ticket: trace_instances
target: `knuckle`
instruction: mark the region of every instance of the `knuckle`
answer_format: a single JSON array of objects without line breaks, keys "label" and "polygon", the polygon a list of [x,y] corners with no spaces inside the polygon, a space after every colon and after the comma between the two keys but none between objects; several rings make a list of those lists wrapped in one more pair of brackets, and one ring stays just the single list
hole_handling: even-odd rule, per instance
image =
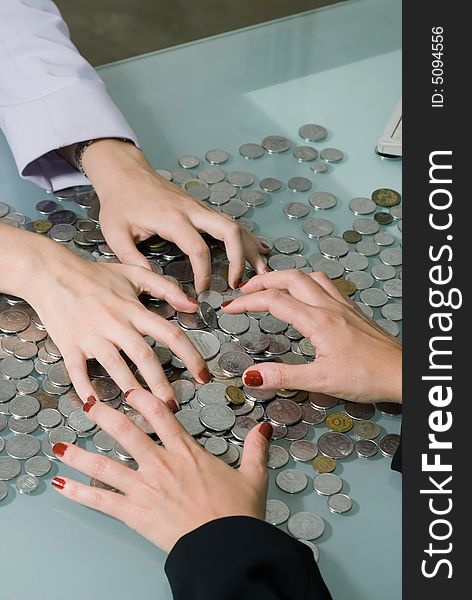
[{"label": "knuckle", "polygon": [[139,362],[143,361],[147,361],[154,358],[155,356],[153,349],[146,343],[139,343],[135,348],[133,354]]},{"label": "knuckle", "polygon": [[195,244],[194,248],[192,250],[191,255],[196,258],[205,258],[209,257],[209,250],[207,245],[203,241]]},{"label": "knuckle", "polygon": [[[125,416],[117,412],[117,414],[111,423],[111,428],[114,434],[120,435],[121,434],[125,434],[129,432],[131,428],[132,424],[130,420]],[[120,415],[118,418],[118,414]]]},{"label": "knuckle", "polygon": [[177,344],[182,343],[187,339],[188,339],[185,333],[180,329],[172,325],[168,327],[167,336],[167,341],[170,343]]},{"label": "knuckle", "polygon": [[150,418],[161,419],[166,416],[169,409],[167,407],[162,401],[157,400],[151,404],[148,409],[149,415]]},{"label": "knuckle", "polygon": [[102,506],[104,498],[104,494],[101,490],[95,489],[92,495],[92,502],[93,506],[98,508]]},{"label": "knuckle", "polygon": [[91,469],[94,477],[97,478],[105,472],[107,468],[107,463],[105,459],[100,457],[96,457],[93,462]]},{"label": "knuckle", "polygon": [[283,388],[285,384],[285,371],[281,367],[274,364],[272,369],[270,373],[273,385],[278,389],[279,388]]},{"label": "knuckle", "polygon": [[270,289],[268,292],[268,299],[270,303],[276,303],[280,301],[285,295],[281,290],[275,289]]}]

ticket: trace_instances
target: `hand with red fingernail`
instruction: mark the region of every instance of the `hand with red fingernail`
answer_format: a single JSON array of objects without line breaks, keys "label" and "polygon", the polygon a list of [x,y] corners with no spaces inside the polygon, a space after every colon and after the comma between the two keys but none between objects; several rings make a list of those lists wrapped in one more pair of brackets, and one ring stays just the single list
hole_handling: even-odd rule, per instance
[{"label": "hand with red fingernail", "polygon": [[250,387],[300,389],[328,394],[351,401],[368,403],[381,400],[402,403],[401,377],[402,353],[401,343],[381,329],[360,311],[355,303],[345,297],[323,273],[305,274],[299,270],[272,272],[255,276],[239,286],[244,294],[222,304],[222,310],[229,314],[267,311],[282,321],[294,326],[316,351],[316,360],[303,364],[285,364],[282,359],[278,362],[261,362],[247,369],[243,375],[243,383]]},{"label": "hand with red fingernail", "polygon": [[[83,408],[89,418],[107,432],[131,454],[140,467],[135,471],[105,456],[98,456],[79,447],[61,442],[54,444],[53,451],[57,458],[69,466],[108,485],[110,489],[94,488],[59,474],[51,483],[58,492],[76,502],[101,511],[125,522],[128,526],[168,553],[181,537],[206,523],[223,517],[244,515],[263,520],[265,516],[268,478],[267,469],[268,449],[273,427],[265,421],[250,431],[245,440],[239,469],[235,469],[208,452],[187,433],[173,413],[177,406],[168,406],[150,393],[141,389],[131,389],[126,392],[126,399],[145,417],[163,443],[159,446],[123,414],[90,396]],[[112,489],[122,491],[124,495],[114,493]]]}]

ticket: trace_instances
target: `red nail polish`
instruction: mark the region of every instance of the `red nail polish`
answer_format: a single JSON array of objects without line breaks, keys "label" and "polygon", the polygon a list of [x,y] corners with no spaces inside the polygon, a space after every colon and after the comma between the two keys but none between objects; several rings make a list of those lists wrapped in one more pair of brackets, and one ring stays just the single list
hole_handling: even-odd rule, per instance
[{"label": "red nail polish", "polygon": [[199,373],[199,377],[205,384],[210,382],[211,378],[210,374],[208,370],[209,369],[204,369]]},{"label": "red nail polish", "polygon": [[200,303],[195,299],[189,296],[187,296],[187,298],[188,302],[196,306],[199,306]]},{"label": "red nail polish", "polygon": [[239,278],[238,280],[236,280],[234,288],[235,289],[239,287],[240,287],[241,281]]},{"label": "red nail polish", "polygon": [[176,403],[173,399],[167,399],[165,403],[174,414],[179,410],[179,409]]},{"label": "red nail polish", "polygon": [[253,371],[249,371],[245,373],[244,378],[244,383],[249,386],[252,387],[258,387],[262,385],[263,384],[263,380],[262,376],[260,372],[255,370]]},{"label": "red nail polish", "polygon": [[87,399],[87,401],[84,405],[83,407],[83,411],[87,414],[96,403],[97,402],[95,398],[93,396],[89,396]]},{"label": "red nail polish", "polygon": [[271,424],[267,422],[264,422],[260,425],[259,430],[260,434],[264,436],[268,441],[270,441],[273,433],[273,428]]},{"label": "red nail polish", "polygon": [[136,389],[132,388],[128,390],[124,393],[125,400],[129,395],[129,394],[133,392]]},{"label": "red nail polish", "polygon": [[245,286],[250,280],[251,282],[251,279],[249,279],[245,281],[241,283],[240,282],[239,288],[241,288]]},{"label": "red nail polish", "polygon": [[66,483],[64,479],[59,477],[54,477],[51,482],[51,485],[56,488],[61,490],[64,489]]},{"label": "red nail polish", "polygon": [[221,308],[228,306],[232,301],[233,303],[233,299],[231,299],[226,301],[221,304]]},{"label": "red nail polish", "polygon": [[66,451],[68,447],[66,443],[58,442],[53,445],[52,449],[54,454],[58,456],[59,457],[63,457],[63,456]]}]

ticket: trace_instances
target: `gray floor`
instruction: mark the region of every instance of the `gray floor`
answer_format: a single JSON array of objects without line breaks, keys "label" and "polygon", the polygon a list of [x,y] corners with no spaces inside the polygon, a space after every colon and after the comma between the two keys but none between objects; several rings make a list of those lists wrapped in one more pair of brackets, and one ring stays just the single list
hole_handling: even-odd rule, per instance
[{"label": "gray floor", "polygon": [[73,40],[81,52],[92,64],[97,65],[168,47],[185,42],[255,24],[336,2],[336,0],[238,0],[173,0],[169,1],[157,0],[55,0],[70,28]]}]

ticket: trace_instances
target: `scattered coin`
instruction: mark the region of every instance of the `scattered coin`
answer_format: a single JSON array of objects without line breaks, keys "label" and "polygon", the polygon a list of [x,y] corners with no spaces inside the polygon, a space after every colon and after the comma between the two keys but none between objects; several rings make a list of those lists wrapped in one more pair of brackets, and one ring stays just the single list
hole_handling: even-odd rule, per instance
[{"label": "scattered coin", "polygon": [[310,540],[320,538],[324,532],[325,526],[323,519],[317,514],[310,512],[299,512],[290,517],[287,523],[287,528],[290,534],[294,537],[301,540]]},{"label": "scattered coin", "polygon": [[298,493],[304,490],[308,484],[308,479],[304,472],[294,469],[286,469],[278,473],[275,480],[276,484],[281,490],[291,494]]},{"label": "scattered coin", "polygon": [[342,480],[335,474],[326,472],[327,473],[321,473],[314,478],[313,483],[313,487],[316,492],[321,495],[327,496],[335,494],[341,491],[343,484]]},{"label": "scattered coin", "polygon": [[328,502],[328,506],[329,510],[333,513],[337,513],[341,514],[349,511],[352,507],[352,500],[348,495],[344,494],[336,494],[329,497]]},{"label": "scattered coin", "polygon": [[[288,520],[290,516],[290,510],[288,506],[283,502],[279,500],[273,499],[268,499],[266,506],[266,512],[265,521],[273,525],[280,525]],[[0,498],[1,501],[1,495]]]}]

